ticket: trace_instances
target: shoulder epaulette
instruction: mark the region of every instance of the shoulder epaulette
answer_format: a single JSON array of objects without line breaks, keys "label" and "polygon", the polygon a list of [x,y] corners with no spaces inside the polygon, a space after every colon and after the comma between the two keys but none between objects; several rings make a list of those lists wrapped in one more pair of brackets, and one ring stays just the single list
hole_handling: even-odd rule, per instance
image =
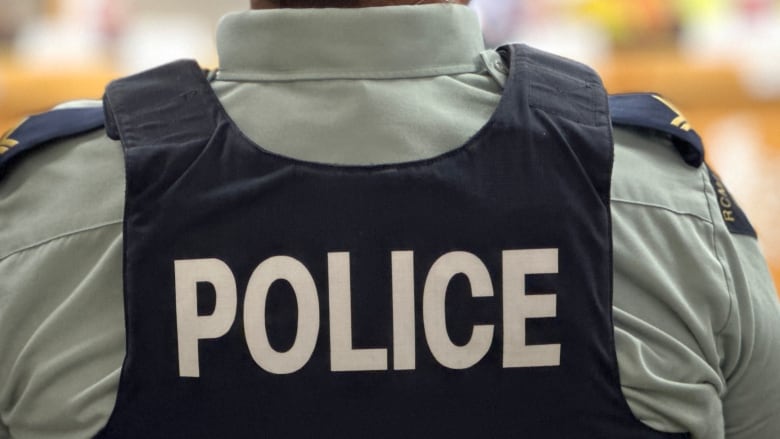
[{"label": "shoulder epaulette", "polygon": [[704,161],[704,150],[702,141],[700,137],[677,108],[671,103],[658,94],[646,93],[633,93],[613,95],[609,97],[610,111],[613,125],[649,129],[663,134],[669,137],[680,154],[688,165],[695,167],[701,166]]},{"label": "shoulder epaulette", "polygon": [[[670,138],[678,151],[688,165],[699,168],[704,162],[704,150],[701,138],[692,128],[680,111],[671,103],[659,95],[650,93],[638,93],[613,95],[609,97],[610,111],[613,125],[649,129],[663,134]],[[716,194],[724,222],[731,233],[756,237],[756,232],[745,214],[719,177],[712,170],[708,169],[711,184]]]},{"label": "shoulder epaulette", "polygon": [[5,134],[0,139],[0,177],[1,179],[13,162],[31,150],[55,140],[59,140],[97,129],[104,125],[104,115],[102,107],[88,107],[86,108],[72,108],[58,109],[29,117],[16,127]]}]

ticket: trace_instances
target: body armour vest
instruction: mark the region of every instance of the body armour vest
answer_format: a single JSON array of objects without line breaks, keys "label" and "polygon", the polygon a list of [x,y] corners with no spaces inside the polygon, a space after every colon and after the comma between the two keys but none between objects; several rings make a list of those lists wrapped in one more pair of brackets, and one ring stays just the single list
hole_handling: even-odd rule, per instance
[{"label": "body armour vest", "polygon": [[464,145],[438,157],[414,162],[371,166],[337,166],[295,160],[266,151],[245,137],[226,114],[200,69],[192,62],[175,63],[113,83],[104,96],[108,133],[123,142],[127,171],[124,272],[127,348],[115,409],[100,437],[113,438],[649,438],[664,437],[633,418],[620,390],[611,317],[611,238],[609,199],[613,150],[606,94],[596,74],[578,65],[519,45],[500,49],[511,69],[503,98],[489,122]]}]

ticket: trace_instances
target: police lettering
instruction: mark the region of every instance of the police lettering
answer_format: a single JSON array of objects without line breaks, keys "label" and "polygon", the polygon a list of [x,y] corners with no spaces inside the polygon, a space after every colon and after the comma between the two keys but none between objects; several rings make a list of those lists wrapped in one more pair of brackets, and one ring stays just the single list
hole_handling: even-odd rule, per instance
[{"label": "police lettering", "polygon": [[[273,374],[291,374],[303,368],[313,355],[320,328],[320,303],[314,279],[304,264],[290,256],[273,256],[259,264],[250,277],[244,297],[243,322],[245,341],[252,358],[261,369]],[[217,259],[174,260],[179,372],[182,377],[200,377],[199,343],[203,340],[217,340],[227,334],[236,319],[238,295],[235,277],[227,264]],[[502,251],[503,368],[560,366],[561,344],[527,345],[525,331],[527,319],[557,317],[557,294],[526,294],[525,277],[532,274],[556,274],[558,270],[558,249],[529,249]],[[427,274],[422,293],[422,317],[425,339],[432,355],[442,366],[453,369],[466,369],[480,362],[488,352],[494,338],[495,326],[486,324],[474,326],[470,340],[464,345],[456,345],[447,333],[445,302],[450,281],[457,275],[463,275],[468,279],[473,297],[493,297],[494,289],[488,269],[476,255],[465,252],[449,252],[436,260]],[[331,372],[388,371],[388,348],[356,349],[353,345],[350,269],[350,254],[346,252],[328,253],[328,306]],[[414,370],[416,345],[415,322],[414,253],[410,251],[391,252],[392,294],[392,356],[394,370]],[[283,353],[275,350],[269,341],[265,316],[266,302],[271,285],[279,279],[288,282],[295,296],[298,309],[297,330],[292,347]],[[210,283],[216,293],[214,311],[207,315],[198,315],[197,283]]]}]

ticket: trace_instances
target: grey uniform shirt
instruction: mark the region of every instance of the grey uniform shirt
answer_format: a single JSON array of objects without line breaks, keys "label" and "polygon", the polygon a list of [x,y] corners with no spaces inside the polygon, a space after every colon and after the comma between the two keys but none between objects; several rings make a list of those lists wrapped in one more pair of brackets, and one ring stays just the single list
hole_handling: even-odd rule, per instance
[{"label": "grey uniform shirt", "polygon": [[[636,417],[658,430],[692,432],[695,438],[780,438],[780,312],[775,290],[756,239],[728,232],[705,167],[698,169],[687,166],[667,140],[628,130],[615,129],[616,159],[613,177],[614,303],[615,332],[622,389]],[[304,160],[342,164],[370,164],[409,161],[435,156],[461,145],[487,121],[501,97],[505,69],[496,53],[484,48],[478,21],[472,12],[463,6],[431,5],[339,10],[292,10],[254,11],[226,16],[218,30],[220,69],[212,85],[229,114],[249,138],[270,151]],[[0,438],[85,438],[97,433],[112,411],[125,350],[122,278],[123,157],[120,145],[98,131],[44,147],[20,161],[0,183]]]}]

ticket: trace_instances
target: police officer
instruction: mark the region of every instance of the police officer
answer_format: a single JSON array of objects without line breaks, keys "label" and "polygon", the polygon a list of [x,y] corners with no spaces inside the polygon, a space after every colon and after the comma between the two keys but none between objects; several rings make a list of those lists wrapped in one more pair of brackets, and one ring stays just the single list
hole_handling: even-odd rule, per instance
[{"label": "police officer", "polygon": [[207,76],[192,62],[178,62],[111,83],[102,103],[65,107],[31,118],[4,137],[0,165],[0,438],[156,437],[613,437],[776,438],[780,432],[780,313],[775,292],[752,227],[720,179],[704,165],[701,140],[663,96],[639,94],[607,97],[597,76],[584,66],[519,45],[486,51],[475,15],[461,5],[435,1],[255,0],[252,11],[226,16],[218,30],[219,70]]}]

